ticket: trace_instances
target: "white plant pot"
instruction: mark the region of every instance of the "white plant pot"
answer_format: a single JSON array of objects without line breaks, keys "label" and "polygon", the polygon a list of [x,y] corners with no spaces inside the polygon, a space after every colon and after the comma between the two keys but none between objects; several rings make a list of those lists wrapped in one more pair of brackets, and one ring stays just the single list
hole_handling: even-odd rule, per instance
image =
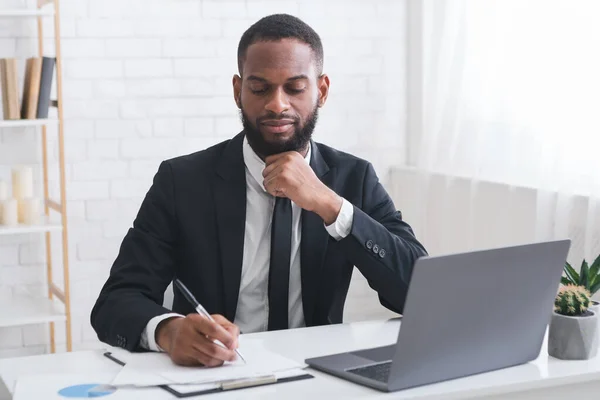
[{"label": "white plant pot", "polygon": [[597,321],[598,319],[598,333],[596,334],[600,335],[600,302],[596,301],[597,300],[592,300],[591,303],[591,305],[587,308],[592,311],[598,316]]},{"label": "white plant pot", "polygon": [[583,360],[593,358],[597,355],[600,336],[598,333],[599,326],[598,319],[598,314],[590,310],[588,315],[580,316],[566,316],[554,312],[550,324],[548,342],[548,351],[549,355],[559,359],[568,360]]}]

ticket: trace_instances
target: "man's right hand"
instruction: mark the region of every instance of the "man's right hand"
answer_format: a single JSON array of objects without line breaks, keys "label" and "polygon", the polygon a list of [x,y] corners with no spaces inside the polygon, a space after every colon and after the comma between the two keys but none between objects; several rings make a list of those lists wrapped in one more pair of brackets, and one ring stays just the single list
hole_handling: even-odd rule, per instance
[{"label": "man's right hand", "polygon": [[[198,314],[194,313],[183,317],[170,318],[163,321],[157,327],[155,335],[158,346],[168,353],[174,363],[187,366],[202,365],[210,367],[220,366],[226,361],[232,361],[236,360],[235,350],[238,345],[239,328],[220,315],[212,315],[214,322]],[[226,349],[212,341],[216,338],[228,348]]]}]

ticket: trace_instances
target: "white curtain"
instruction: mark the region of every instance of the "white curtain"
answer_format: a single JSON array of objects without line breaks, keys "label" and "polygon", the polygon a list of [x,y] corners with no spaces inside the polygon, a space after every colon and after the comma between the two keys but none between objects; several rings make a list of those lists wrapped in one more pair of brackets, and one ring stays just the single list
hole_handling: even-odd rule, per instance
[{"label": "white curtain", "polygon": [[412,142],[411,154],[418,171],[468,178],[475,187],[483,182],[496,182],[511,186],[536,189],[536,214],[533,220],[536,240],[569,237],[573,240],[570,259],[579,264],[582,257],[595,258],[600,252],[600,0],[422,0],[418,17],[421,21],[422,47],[422,127]]}]

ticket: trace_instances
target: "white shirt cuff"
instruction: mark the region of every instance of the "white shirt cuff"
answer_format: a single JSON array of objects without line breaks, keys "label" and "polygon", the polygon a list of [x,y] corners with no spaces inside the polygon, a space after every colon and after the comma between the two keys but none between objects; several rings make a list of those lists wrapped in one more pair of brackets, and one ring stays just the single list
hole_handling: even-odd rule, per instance
[{"label": "white shirt cuff", "polygon": [[330,235],[338,241],[346,237],[350,232],[352,227],[353,221],[354,206],[348,201],[342,197],[343,202],[339,213],[337,218],[335,222],[330,225],[326,226],[326,229]]},{"label": "white shirt cuff", "polygon": [[176,313],[169,313],[160,315],[153,318],[149,321],[145,328],[142,332],[140,342],[140,346],[148,350],[159,352],[165,351],[157,345],[155,338],[155,333],[156,329],[160,322],[166,319],[173,317],[182,317],[184,316]]}]

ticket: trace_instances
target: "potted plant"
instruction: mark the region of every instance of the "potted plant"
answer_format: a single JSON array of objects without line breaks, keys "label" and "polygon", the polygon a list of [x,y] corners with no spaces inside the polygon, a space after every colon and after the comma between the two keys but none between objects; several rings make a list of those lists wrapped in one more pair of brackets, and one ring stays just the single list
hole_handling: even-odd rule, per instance
[{"label": "potted plant", "polygon": [[554,309],[549,326],[548,347],[548,354],[554,357],[565,360],[583,360],[595,357],[597,354],[599,337],[598,332],[598,315],[588,308],[590,301],[590,293],[583,287],[570,284],[561,287],[555,298]]},{"label": "potted plant", "polygon": [[[600,254],[594,261],[590,267],[584,258],[582,262],[579,275],[575,270],[568,262],[565,263],[564,270],[565,276],[562,277],[561,282],[562,284],[567,285],[571,284],[574,285],[582,286],[587,289],[591,297],[600,290]],[[600,312],[600,302],[591,299],[592,304],[588,307],[598,315]]]}]

